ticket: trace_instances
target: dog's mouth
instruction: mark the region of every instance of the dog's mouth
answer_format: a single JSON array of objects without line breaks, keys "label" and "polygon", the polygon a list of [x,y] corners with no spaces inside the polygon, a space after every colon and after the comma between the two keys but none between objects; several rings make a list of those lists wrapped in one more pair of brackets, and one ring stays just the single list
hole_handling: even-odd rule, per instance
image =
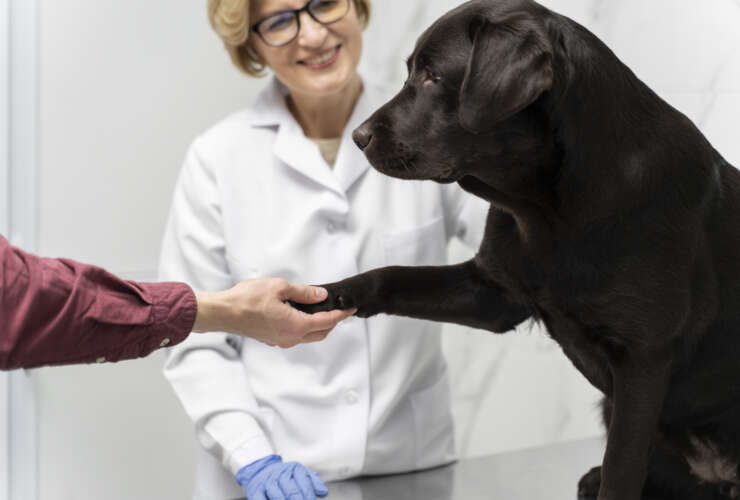
[{"label": "dog's mouth", "polygon": [[460,179],[461,175],[456,173],[451,169],[445,169],[441,175],[431,178],[433,181],[444,184],[448,184],[456,182]]},{"label": "dog's mouth", "polygon": [[370,161],[373,168],[386,175],[397,178],[408,180],[431,180],[440,183],[446,184],[456,182],[462,176],[454,172],[453,168],[446,168],[441,172],[431,172],[417,168],[414,157],[398,157],[380,160]]},{"label": "dog's mouth", "polygon": [[417,180],[421,178],[419,173],[415,167],[413,158],[408,158],[399,157],[395,158],[389,158],[375,161],[371,161],[371,166],[383,174],[398,178],[412,180]]}]

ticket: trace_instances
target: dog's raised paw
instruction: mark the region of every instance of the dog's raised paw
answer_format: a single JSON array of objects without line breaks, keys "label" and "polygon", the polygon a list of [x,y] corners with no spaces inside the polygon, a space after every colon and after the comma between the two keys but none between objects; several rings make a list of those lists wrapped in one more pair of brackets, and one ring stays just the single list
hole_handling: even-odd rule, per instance
[{"label": "dog's raised paw", "polygon": [[303,312],[310,314],[338,309],[350,309],[356,307],[356,302],[348,291],[339,286],[333,285],[320,285],[328,291],[328,296],[324,301],[314,304],[309,304],[299,303],[292,301],[287,301],[291,306]]},{"label": "dog's raised paw", "polygon": [[287,302],[294,308],[308,314],[312,314],[320,312],[332,310],[333,308],[329,301],[326,300],[322,302],[315,304],[307,304],[299,303],[292,301]]}]

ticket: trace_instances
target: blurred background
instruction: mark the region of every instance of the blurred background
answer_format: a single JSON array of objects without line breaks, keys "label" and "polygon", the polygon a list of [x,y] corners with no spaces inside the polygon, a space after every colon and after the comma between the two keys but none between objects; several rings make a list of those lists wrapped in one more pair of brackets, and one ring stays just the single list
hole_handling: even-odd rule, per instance
[{"label": "blurred background", "polygon": [[[161,237],[175,179],[186,149],[195,136],[226,115],[248,104],[266,81],[246,78],[237,72],[207,21],[205,0],[0,0],[0,199],[0,229],[19,246],[46,256],[67,257],[99,265],[130,279],[154,280]],[[0,376],[0,500],[186,499],[191,493],[194,443],[191,425],[161,373],[162,353],[146,359],[114,365],[43,369]],[[578,21],[594,32],[656,92],[691,118],[729,162],[740,167],[740,0],[650,0],[543,0],[543,4]],[[444,341],[452,378],[458,450],[463,458],[599,435],[598,396],[537,325],[526,324],[514,335],[495,336],[458,327],[447,327]],[[367,77],[400,89],[406,73],[404,61],[424,27],[459,2],[451,0],[372,0],[372,21],[366,33],[363,70]],[[452,261],[467,259],[473,252],[455,243],[449,249]],[[554,404],[569,410],[555,413]]]}]

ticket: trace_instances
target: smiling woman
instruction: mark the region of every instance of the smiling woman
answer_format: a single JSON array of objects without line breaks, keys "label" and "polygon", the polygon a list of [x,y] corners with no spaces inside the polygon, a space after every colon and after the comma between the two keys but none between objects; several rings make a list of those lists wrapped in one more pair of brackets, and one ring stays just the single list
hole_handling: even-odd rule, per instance
[{"label": "smiling woman", "polygon": [[[251,29],[261,18],[253,18],[249,15],[254,12],[255,5],[264,4],[261,0],[208,0],[208,16],[212,26],[222,40],[235,66],[249,76],[263,76],[266,65],[248,42]],[[357,17],[362,26],[366,27],[370,19],[370,0],[351,0],[357,13]],[[305,5],[328,3],[338,4],[343,2],[330,2],[312,1]],[[290,2],[282,2],[288,6]]]}]

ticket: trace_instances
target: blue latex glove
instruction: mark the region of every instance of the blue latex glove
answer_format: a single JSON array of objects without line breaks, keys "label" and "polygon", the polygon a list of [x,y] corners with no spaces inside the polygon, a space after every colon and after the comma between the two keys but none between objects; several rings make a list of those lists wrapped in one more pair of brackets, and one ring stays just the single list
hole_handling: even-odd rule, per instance
[{"label": "blue latex glove", "polygon": [[329,494],[327,487],[319,477],[317,473],[296,462],[284,463],[279,455],[270,455],[240,469],[236,476],[237,483],[241,485],[248,500],[316,500],[316,497],[325,497]]}]

